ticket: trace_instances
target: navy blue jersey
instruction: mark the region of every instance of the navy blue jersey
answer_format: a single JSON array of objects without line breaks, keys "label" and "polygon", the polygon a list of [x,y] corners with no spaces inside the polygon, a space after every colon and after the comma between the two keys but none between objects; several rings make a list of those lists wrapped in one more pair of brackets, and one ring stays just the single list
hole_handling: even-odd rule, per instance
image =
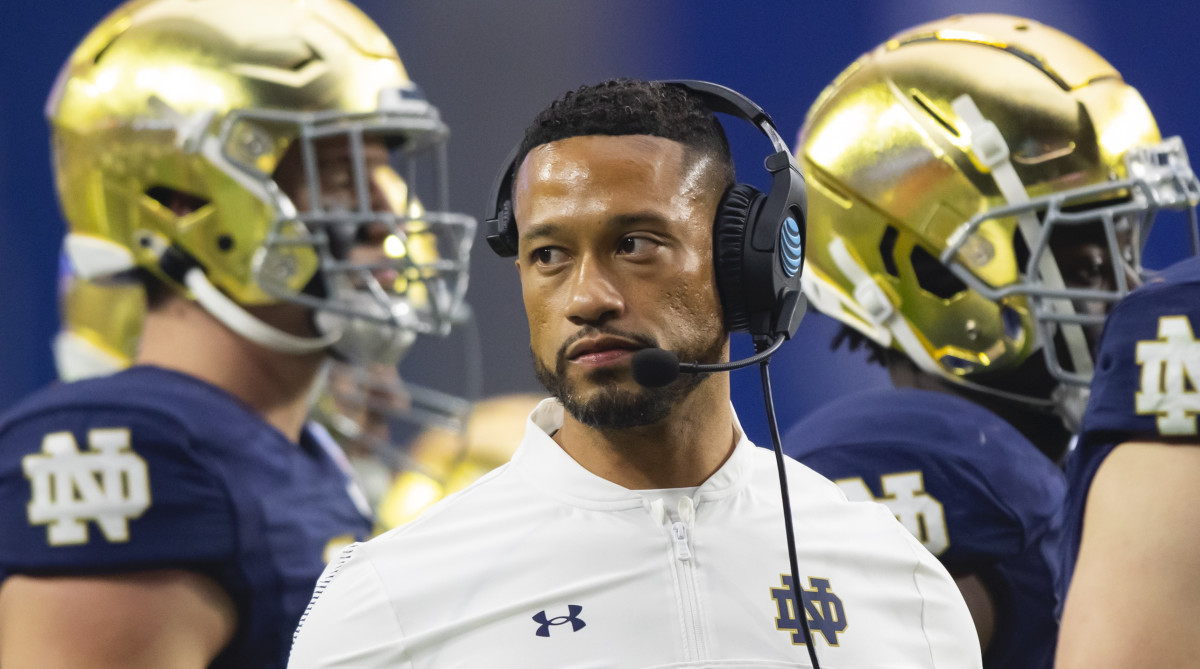
[{"label": "navy blue jersey", "polygon": [[844,396],[822,406],[788,431],[783,440],[783,451],[837,483],[851,499],[881,501],[955,575],[976,574],[988,585],[996,606],[996,629],[984,659],[984,667],[1036,669],[1052,667],[1057,633],[1053,589],[1058,566],[1059,512],[1066,493],[1063,473],[1011,425],[980,406],[950,394],[911,389],[877,389]]},{"label": "navy blue jersey", "polygon": [[296,445],[230,394],[194,378],[154,367],[136,367],[112,376],[53,386],[30,397],[0,419],[0,580],[11,574],[100,574],[171,568],[191,569],[215,579],[229,593],[237,607],[237,632],[212,667],[285,667],[293,631],[328,558],[348,542],[368,538],[372,523],[351,497],[352,481],[310,429]]},{"label": "navy blue jersey", "polygon": [[1098,468],[1116,446],[1131,439],[1156,441],[1181,437],[1196,440],[1200,410],[1200,292],[1200,256],[1177,263],[1124,298],[1109,314],[1102,334],[1091,392],[1077,444],[1069,457],[1067,469],[1070,491],[1065,511],[1062,579],[1058,585],[1059,602],[1064,598],[1080,544],[1083,517],[1088,490]]}]

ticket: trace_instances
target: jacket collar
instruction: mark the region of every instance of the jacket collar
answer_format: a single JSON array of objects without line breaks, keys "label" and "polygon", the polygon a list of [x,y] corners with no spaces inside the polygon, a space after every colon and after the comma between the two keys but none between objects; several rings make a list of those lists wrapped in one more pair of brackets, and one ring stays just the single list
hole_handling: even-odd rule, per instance
[{"label": "jacket collar", "polygon": [[[642,495],[594,474],[583,467],[564,451],[551,437],[563,425],[564,407],[552,397],[540,403],[527,419],[525,435],[520,446],[512,458],[510,466],[529,483],[561,501],[578,506],[602,510],[618,510],[642,507],[646,504]],[[715,500],[734,494],[749,481],[756,446],[746,437],[732,407],[734,425],[740,436],[732,454],[720,468],[700,486],[695,495],[696,503]]]}]

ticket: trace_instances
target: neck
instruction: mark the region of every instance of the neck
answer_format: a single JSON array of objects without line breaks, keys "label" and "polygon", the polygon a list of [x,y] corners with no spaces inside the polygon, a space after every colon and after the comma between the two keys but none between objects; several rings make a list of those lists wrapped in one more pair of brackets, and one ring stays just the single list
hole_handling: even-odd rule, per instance
[{"label": "neck", "polygon": [[218,387],[235,396],[291,440],[297,443],[308,414],[310,391],[320,371],[325,355],[321,352],[305,355],[292,355],[269,350],[232,332],[195,303],[173,295],[148,312],[137,363],[157,366],[192,376]]},{"label": "neck", "polygon": [[562,427],[554,436],[554,440],[584,468],[605,479],[629,489],[649,489],[694,487],[704,482],[728,459],[740,437],[734,425],[728,381],[723,378],[709,377],[678,402],[667,417],[654,424],[619,430],[597,428],[582,424],[566,413]]}]

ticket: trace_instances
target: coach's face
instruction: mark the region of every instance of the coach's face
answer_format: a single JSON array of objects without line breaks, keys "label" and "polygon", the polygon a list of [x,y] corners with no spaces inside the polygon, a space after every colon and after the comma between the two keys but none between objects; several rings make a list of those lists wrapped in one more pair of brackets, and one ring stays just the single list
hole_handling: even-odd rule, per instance
[{"label": "coach's face", "polygon": [[720,194],[707,184],[708,159],[687,160],[683,144],[657,136],[577,136],[538,146],[524,159],[515,180],[514,209],[519,235],[518,267],[531,335],[531,347],[539,378],[578,421],[597,427],[623,428],[653,423],[664,418],[675,400],[703,380],[686,374],[665,389],[650,391],[634,382],[629,365],[634,351],[655,346],[678,352],[681,360],[711,362],[724,359],[727,343],[714,276],[712,256],[712,223]]}]

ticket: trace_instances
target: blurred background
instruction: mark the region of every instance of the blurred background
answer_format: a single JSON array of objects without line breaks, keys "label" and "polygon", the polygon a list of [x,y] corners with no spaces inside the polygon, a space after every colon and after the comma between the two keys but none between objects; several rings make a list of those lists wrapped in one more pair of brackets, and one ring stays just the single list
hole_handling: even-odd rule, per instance
[{"label": "blurred background", "polygon": [[[1030,17],[1074,35],[1104,56],[1145,96],[1165,136],[1181,135],[1186,142],[1198,142],[1200,87],[1198,83],[1200,13],[1182,0],[991,0],[853,0],[842,2],[691,0],[360,0],[356,3],[392,37],[408,70],[450,125],[451,206],[483,220],[493,178],[533,115],[566,90],[614,76],[708,79],[732,87],[755,100],[772,115],[785,138],[794,138],[807,109],[824,86],[853,59],[903,28],[960,12],[1000,12]],[[80,38],[116,4],[97,0],[13,0],[5,4],[0,33],[0,412],[55,377],[50,343],[58,325],[55,287],[63,224],[54,195],[42,106],[58,69]],[[464,393],[474,384],[486,395],[539,389],[532,372],[518,279],[510,261],[493,256],[480,235],[476,241],[468,299],[475,311],[483,369],[467,369],[469,338],[460,332],[445,340],[422,339],[401,365],[403,377],[447,392]],[[836,328],[831,320],[809,313],[797,337],[783,348],[770,365],[781,430],[836,394],[888,382],[882,368],[867,365],[864,355],[828,349]],[[733,373],[734,401],[749,436],[760,444],[769,444],[758,375],[751,369]],[[741,180],[763,185],[761,162],[769,147],[765,138],[746,127],[729,127]],[[735,337],[734,357],[749,354],[750,342]],[[1174,249],[1158,248],[1157,255],[1166,259]]]}]

